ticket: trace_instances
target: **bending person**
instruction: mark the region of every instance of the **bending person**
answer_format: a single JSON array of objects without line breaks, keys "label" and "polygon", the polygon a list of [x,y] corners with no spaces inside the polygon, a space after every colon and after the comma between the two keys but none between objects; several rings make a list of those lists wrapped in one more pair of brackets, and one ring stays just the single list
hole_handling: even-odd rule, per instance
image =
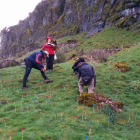
[{"label": "bending person", "polygon": [[94,91],[96,84],[96,77],[95,72],[92,66],[88,64],[85,62],[83,62],[83,58],[81,59],[82,58],[77,59],[80,61],[76,61],[77,63],[76,62],[76,66],[75,68],[77,72],[78,70],[78,84],[80,95],[84,92],[84,86],[88,86],[88,93],[94,93]]},{"label": "bending person", "polygon": [[38,52],[35,52],[33,53],[29,56],[24,59],[26,67],[25,73],[23,79],[23,85],[22,89],[27,89],[28,87],[26,85],[27,79],[30,73],[32,68],[34,68],[38,70],[40,70],[41,74],[47,84],[48,83],[53,82],[53,81],[48,79],[44,72],[46,70],[42,64],[42,59],[43,59],[47,58],[48,54],[48,52],[46,51],[42,51]]}]

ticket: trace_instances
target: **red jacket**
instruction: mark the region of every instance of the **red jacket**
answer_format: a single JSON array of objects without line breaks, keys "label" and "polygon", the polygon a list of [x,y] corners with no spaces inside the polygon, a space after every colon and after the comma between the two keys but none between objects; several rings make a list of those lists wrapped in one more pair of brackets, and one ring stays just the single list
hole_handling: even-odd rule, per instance
[{"label": "red jacket", "polygon": [[47,49],[45,50],[50,54],[54,54],[54,52],[56,49],[53,45],[49,44],[44,44],[42,48],[42,50],[43,50]]}]

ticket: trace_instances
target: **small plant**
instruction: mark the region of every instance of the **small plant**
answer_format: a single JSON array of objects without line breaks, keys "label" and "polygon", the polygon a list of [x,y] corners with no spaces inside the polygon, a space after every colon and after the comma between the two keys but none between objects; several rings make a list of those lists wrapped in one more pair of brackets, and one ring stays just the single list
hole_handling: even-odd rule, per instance
[{"label": "small plant", "polygon": [[133,81],[131,87],[132,85],[132,88],[136,90],[140,90],[140,81],[139,80],[137,81]]},{"label": "small plant", "polygon": [[118,103],[117,101],[117,104],[118,108],[122,109],[124,105],[124,103],[119,101]]},{"label": "small plant", "polygon": [[103,110],[105,109],[104,106],[107,105],[108,105],[108,107],[117,112],[122,112],[122,110],[124,103],[122,102],[116,102],[112,101],[109,97],[99,94],[95,94],[81,93],[83,94],[79,97],[78,102],[78,103],[88,106],[93,106],[93,104],[97,104],[95,105],[99,108],[103,108]]},{"label": "small plant", "polygon": [[53,62],[56,63],[61,63],[65,62],[65,55],[62,53],[56,53],[57,57],[57,59]]},{"label": "small plant", "polygon": [[129,66],[124,62],[117,62],[115,65],[115,66],[118,71],[125,72],[129,71]]},{"label": "small plant", "polygon": [[91,55],[94,60],[101,62],[106,62],[110,54],[109,52],[103,49],[97,49],[93,50],[89,50],[91,51],[87,53],[90,55]]},{"label": "small plant", "polygon": [[78,103],[83,104],[86,106],[93,106],[94,102],[95,104],[96,102],[93,98],[93,94],[83,93],[82,94],[79,98],[78,101]]},{"label": "small plant", "polygon": [[135,92],[140,99],[139,90],[140,92],[140,81],[138,79],[137,81],[133,81],[131,87]]}]

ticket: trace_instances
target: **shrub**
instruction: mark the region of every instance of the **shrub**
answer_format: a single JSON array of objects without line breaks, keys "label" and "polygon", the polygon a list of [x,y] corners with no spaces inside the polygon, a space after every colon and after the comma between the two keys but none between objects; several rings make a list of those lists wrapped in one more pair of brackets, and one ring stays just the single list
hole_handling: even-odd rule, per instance
[{"label": "shrub", "polygon": [[136,91],[140,91],[140,81],[138,79],[137,81],[133,81],[131,84],[132,89],[134,89]]},{"label": "shrub", "polygon": [[58,59],[54,60],[54,64],[57,63],[61,63],[65,62],[65,57],[64,53],[60,53],[60,52],[56,54],[57,58]]},{"label": "shrub", "polygon": [[115,68],[116,67],[118,71],[125,72],[129,71],[129,66],[124,62],[118,62],[115,64]]},{"label": "shrub", "polygon": [[93,98],[93,94],[83,93],[82,94],[79,98],[78,101],[78,103],[82,104],[86,106],[93,106],[94,102],[95,104],[96,102]]},{"label": "shrub", "polygon": [[82,93],[78,100],[78,103],[82,104],[86,106],[93,106],[93,104],[96,104],[96,106],[101,107],[101,108],[105,106],[106,104],[110,106],[111,109],[117,112],[122,112],[122,110],[124,103],[122,102],[115,102],[110,99],[110,98],[100,94],[94,94]]},{"label": "shrub", "polygon": [[102,62],[106,62],[110,54],[109,52],[104,49],[94,49],[96,50],[92,50],[89,52],[87,53],[92,56],[92,58],[96,61]]},{"label": "shrub", "polygon": [[117,107],[121,109],[123,108],[124,104],[124,103],[120,101],[118,102],[117,103]]}]

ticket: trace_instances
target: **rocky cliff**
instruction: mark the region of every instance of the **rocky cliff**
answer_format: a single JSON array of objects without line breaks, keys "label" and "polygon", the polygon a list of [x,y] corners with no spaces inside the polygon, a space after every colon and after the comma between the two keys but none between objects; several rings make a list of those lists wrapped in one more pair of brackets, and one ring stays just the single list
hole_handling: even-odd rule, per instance
[{"label": "rocky cliff", "polygon": [[18,55],[25,50],[30,51],[41,47],[45,41],[46,36],[51,36],[54,38],[59,38],[67,35],[71,35],[87,31],[87,37],[91,37],[96,33],[100,32],[103,28],[114,25],[119,28],[125,28],[129,30],[134,30],[140,27],[140,0],[42,0],[36,7],[34,11],[23,21],[19,21],[18,25],[3,29],[0,34],[1,36],[1,51],[0,58],[5,58],[13,56]]}]

